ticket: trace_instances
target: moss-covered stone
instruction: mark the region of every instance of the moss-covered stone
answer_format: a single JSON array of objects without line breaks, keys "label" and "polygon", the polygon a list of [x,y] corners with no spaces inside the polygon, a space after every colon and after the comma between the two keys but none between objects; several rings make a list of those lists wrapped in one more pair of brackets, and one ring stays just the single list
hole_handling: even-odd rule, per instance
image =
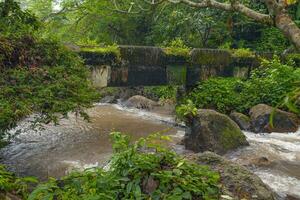
[{"label": "moss-covered stone", "polygon": [[162,49],[158,47],[137,46],[120,46],[120,51],[122,60],[125,66],[133,67],[138,66],[164,66],[165,62],[165,58],[164,53]]},{"label": "moss-covered stone", "polygon": [[163,48],[163,50],[165,54],[167,63],[170,64],[187,64],[189,62],[190,58],[190,51],[192,51],[188,48],[183,48],[167,47],[168,48]]},{"label": "moss-covered stone", "polygon": [[244,167],[227,160],[222,157],[211,152],[206,152],[204,153],[198,154],[191,159],[198,161],[197,162],[202,165],[207,165],[211,167],[211,169],[218,171],[220,173],[222,185],[222,193],[227,195],[231,197],[235,200],[245,199],[260,200],[274,200],[276,195],[272,191],[269,187],[265,185],[259,177],[248,170]]},{"label": "moss-covered stone", "polygon": [[190,150],[197,152],[212,151],[219,154],[223,154],[229,151],[237,148],[241,146],[248,145],[246,138],[236,123],[226,116],[213,110],[200,109],[195,117],[188,123],[188,127],[185,139],[184,140],[185,147]]},{"label": "moss-covered stone", "polygon": [[191,52],[191,64],[194,65],[218,65],[222,65],[224,66],[230,64],[231,60],[231,55],[229,51],[223,50],[204,49],[193,49]]},{"label": "moss-covered stone", "polygon": [[239,49],[235,49],[231,51],[233,57],[240,58],[255,58],[255,53],[253,52],[249,49],[246,49],[243,48]]},{"label": "moss-covered stone", "polygon": [[83,47],[81,48],[79,53],[84,59],[86,64],[89,65],[110,65],[114,67],[117,66],[119,66],[121,62],[121,55],[119,47],[115,45],[111,46],[103,47]]},{"label": "moss-covered stone", "polygon": [[237,123],[242,130],[249,130],[250,128],[250,120],[251,122],[250,118],[242,113],[234,112],[233,111],[230,115],[230,118]]},{"label": "moss-covered stone", "polygon": [[297,131],[299,127],[300,121],[297,115],[274,108],[265,104],[259,104],[251,108],[249,114],[251,118],[251,131],[252,131],[256,133],[264,133],[279,132],[284,133],[291,132],[295,132]]}]

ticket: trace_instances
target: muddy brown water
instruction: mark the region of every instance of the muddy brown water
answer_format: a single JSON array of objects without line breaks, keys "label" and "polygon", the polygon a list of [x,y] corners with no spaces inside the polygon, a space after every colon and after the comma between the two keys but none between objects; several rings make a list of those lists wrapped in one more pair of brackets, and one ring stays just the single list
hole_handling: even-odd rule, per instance
[{"label": "muddy brown water", "polygon": [[[144,137],[154,132],[168,130],[167,134],[174,136],[175,140],[182,138],[184,134],[183,128],[175,126],[174,116],[169,111],[159,110],[155,113],[134,109],[128,109],[116,104],[99,104],[88,110],[91,119],[91,123],[82,120],[70,114],[69,119],[63,119],[58,126],[50,125],[45,126],[43,130],[34,131],[29,128],[26,121],[20,123],[18,129],[22,131],[9,145],[0,151],[1,162],[7,165],[9,169],[22,176],[37,176],[40,180],[45,180],[49,177],[54,177],[58,178],[67,174],[73,170],[81,170],[92,167],[106,165],[112,153],[111,143],[109,137],[109,132],[116,131],[127,133],[135,140],[141,137]],[[287,194],[300,199],[300,130],[296,133],[289,133],[281,134],[277,133],[267,134],[256,134],[249,132],[244,132],[251,146],[249,146],[224,155],[229,159],[247,167],[256,174],[268,185],[284,200]],[[177,151],[182,151],[183,146],[177,146]],[[256,161],[263,158],[263,164]]]},{"label": "muddy brown water", "polygon": [[66,174],[70,171],[76,169],[83,170],[81,169],[97,166],[104,166],[109,159],[112,153],[112,149],[109,134],[114,131],[120,131],[131,136],[133,140],[137,140],[138,138],[147,136],[152,133],[166,130],[166,134],[174,135],[180,130],[170,125],[172,118],[167,116],[155,115],[150,116],[142,112],[136,113],[131,110],[125,110],[118,106],[106,105],[99,105],[87,110],[92,121],[89,123],[70,114],[69,119],[63,119],[58,126],[50,125],[44,126],[42,130],[33,131],[28,128],[28,123],[23,121],[16,130],[24,129],[8,146],[1,151],[2,163],[7,164],[11,170],[22,176],[36,176],[45,181],[49,176],[58,178]]}]

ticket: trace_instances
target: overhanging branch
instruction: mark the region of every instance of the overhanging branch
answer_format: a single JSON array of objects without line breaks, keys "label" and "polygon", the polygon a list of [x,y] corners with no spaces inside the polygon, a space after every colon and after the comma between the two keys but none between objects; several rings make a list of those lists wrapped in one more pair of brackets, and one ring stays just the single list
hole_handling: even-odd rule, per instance
[{"label": "overhanging branch", "polygon": [[174,3],[183,3],[196,8],[212,8],[227,11],[239,12],[252,19],[259,22],[267,24],[273,24],[273,21],[270,15],[260,13],[247,7],[239,2],[240,1],[232,1],[232,3],[223,3],[213,0],[204,0],[200,2],[195,2],[191,0],[168,0],[169,2]]}]

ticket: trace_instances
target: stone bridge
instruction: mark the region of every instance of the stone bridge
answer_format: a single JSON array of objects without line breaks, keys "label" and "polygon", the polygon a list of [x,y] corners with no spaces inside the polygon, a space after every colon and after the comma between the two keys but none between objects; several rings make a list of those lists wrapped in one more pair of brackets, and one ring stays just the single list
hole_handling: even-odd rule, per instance
[{"label": "stone bridge", "polygon": [[[184,85],[188,87],[196,86],[197,82],[205,80],[210,77],[220,76],[223,77],[248,77],[251,70],[259,65],[257,56],[253,57],[235,57],[229,52],[224,50],[208,49],[193,49],[186,55],[179,55],[167,53],[164,49],[156,47],[138,46],[120,46],[118,54],[110,52],[106,53],[90,50],[80,51],[80,55],[84,58],[86,65],[90,67],[93,84],[98,88],[105,87],[150,86],[168,85],[169,84]],[[271,55],[263,54],[268,57]]]}]

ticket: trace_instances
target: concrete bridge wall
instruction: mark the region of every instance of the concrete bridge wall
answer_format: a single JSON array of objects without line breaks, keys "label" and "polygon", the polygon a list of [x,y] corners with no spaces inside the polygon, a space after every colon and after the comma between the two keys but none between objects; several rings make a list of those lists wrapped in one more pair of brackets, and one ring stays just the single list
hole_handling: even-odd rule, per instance
[{"label": "concrete bridge wall", "polygon": [[[152,86],[174,84],[174,80],[173,74],[179,71],[178,68],[182,68],[181,73],[185,71],[183,79],[185,79],[185,83],[187,87],[192,87],[197,84],[197,82],[205,80],[211,77],[219,76],[224,77],[248,77],[251,70],[259,66],[258,58],[243,57],[237,58],[232,56],[228,51],[209,49],[193,49],[188,56],[174,55],[167,54],[162,48],[155,47],[135,46],[120,46],[120,56],[112,53],[102,53],[90,51],[81,51],[80,54],[84,59],[87,66],[89,66],[92,72],[92,80],[96,87],[105,87],[110,86],[114,87],[131,86]],[[267,54],[263,56],[271,57]]]}]

